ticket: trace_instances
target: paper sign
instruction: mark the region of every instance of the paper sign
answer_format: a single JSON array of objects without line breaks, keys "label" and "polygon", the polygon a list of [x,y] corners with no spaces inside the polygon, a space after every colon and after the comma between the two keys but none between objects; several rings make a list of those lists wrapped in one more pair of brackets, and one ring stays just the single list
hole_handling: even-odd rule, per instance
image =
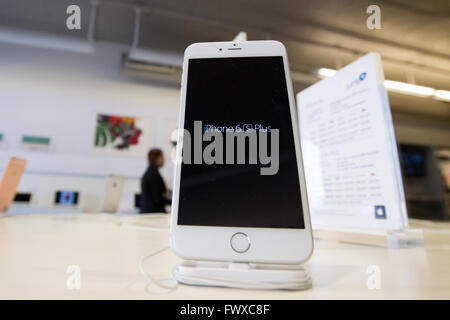
[{"label": "paper sign", "polygon": [[406,228],[408,223],[401,173],[390,108],[384,82],[384,76],[380,56],[374,53],[370,53],[338,71],[333,77],[322,80],[297,94],[297,100],[301,141],[309,203],[313,229],[347,229],[356,231],[377,230],[394,230]]}]

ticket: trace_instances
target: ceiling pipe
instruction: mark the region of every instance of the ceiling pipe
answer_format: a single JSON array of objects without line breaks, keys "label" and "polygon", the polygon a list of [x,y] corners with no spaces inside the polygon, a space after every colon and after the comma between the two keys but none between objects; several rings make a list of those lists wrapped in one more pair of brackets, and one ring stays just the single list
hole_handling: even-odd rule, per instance
[{"label": "ceiling pipe", "polygon": [[98,8],[100,4],[98,0],[92,0],[91,3],[91,10],[89,18],[88,32],[87,35],[88,41],[92,44],[94,44],[95,40],[95,29],[97,16]]},{"label": "ceiling pipe", "polygon": [[141,23],[141,14],[142,10],[141,7],[135,7],[135,16],[132,42],[129,50],[127,58],[131,60],[144,62],[151,63],[157,63],[162,65],[166,65],[180,67],[182,66],[183,57],[180,55],[170,51],[163,50],[157,49],[144,48],[139,48],[140,31]]},{"label": "ceiling pipe", "polygon": [[[159,8],[149,5],[141,6],[142,11],[148,11],[187,20],[195,21],[220,27],[233,30],[246,30],[249,32],[261,35],[262,39],[266,37],[268,30],[263,30],[245,25],[233,24],[221,22],[210,18],[201,17],[190,14]],[[306,39],[275,30],[270,30],[271,35],[284,41],[296,43],[300,43],[309,45],[343,52],[360,57],[368,52],[357,49],[329,44],[315,40]],[[368,40],[373,42],[403,50],[415,51],[424,56],[434,56],[443,59],[449,59],[450,55],[437,54],[433,52],[426,52],[422,49],[403,45],[401,44],[384,41],[374,38],[368,38],[362,35],[340,31],[333,30],[329,27],[325,27],[317,24],[318,23],[310,24],[296,21],[297,24],[303,24],[312,27],[324,30],[328,32],[333,32],[355,38]],[[382,55],[383,61],[390,62],[410,68],[413,67],[423,71],[432,72],[438,74],[443,75],[448,77],[450,70],[443,69],[410,61],[402,60],[398,58]],[[116,6],[120,6],[130,8],[130,4],[115,0],[111,0],[104,3]]]}]

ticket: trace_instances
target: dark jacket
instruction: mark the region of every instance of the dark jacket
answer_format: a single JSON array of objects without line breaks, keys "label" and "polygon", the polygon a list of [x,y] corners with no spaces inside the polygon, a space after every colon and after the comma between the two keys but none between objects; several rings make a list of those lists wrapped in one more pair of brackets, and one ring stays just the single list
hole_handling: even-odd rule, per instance
[{"label": "dark jacket", "polygon": [[164,205],[172,203],[166,196],[167,190],[164,181],[157,168],[149,167],[141,179],[141,201],[140,212],[143,213],[161,212],[165,212]]}]

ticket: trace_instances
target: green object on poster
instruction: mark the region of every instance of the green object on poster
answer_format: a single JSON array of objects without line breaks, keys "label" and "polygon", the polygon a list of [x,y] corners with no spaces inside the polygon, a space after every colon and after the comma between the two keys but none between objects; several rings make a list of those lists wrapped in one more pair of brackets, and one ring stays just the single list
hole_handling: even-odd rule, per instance
[{"label": "green object on poster", "polygon": [[0,133],[0,143],[3,139],[3,134]]},{"label": "green object on poster", "polygon": [[46,137],[32,136],[23,135],[22,140],[23,143],[32,144],[49,145],[50,143],[50,138]]}]

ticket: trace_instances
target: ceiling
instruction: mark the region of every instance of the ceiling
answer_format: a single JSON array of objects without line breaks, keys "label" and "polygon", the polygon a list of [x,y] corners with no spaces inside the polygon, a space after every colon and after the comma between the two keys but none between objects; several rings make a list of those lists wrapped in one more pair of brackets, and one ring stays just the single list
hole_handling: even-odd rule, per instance
[{"label": "ceiling", "polygon": [[[240,31],[247,31],[249,40],[264,39],[281,40],[287,47],[291,67],[295,70],[308,73],[319,67],[340,68],[369,51],[379,52],[383,59],[386,78],[401,81],[412,80],[421,85],[450,90],[450,0],[423,1],[419,0],[388,0],[384,1],[348,0],[299,0],[295,1],[281,0],[231,0],[227,1],[173,0],[99,0],[95,26],[95,40],[132,44],[135,6],[141,7],[143,13],[141,21],[140,46],[168,49],[181,53],[190,42],[231,40]],[[0,5],[0,27],[5,26],[82,37],[87,37],[91,0],[1,0]],[[69,4],[79,4],[82,12],[82,30],[70,31],[65,27],[66,9]],[[381,30],[369,30],[366,26],[366,7],[375,3],[381,7]],[[450,103],[432,102],[430,108],[440,108],[440,114],[450,116]]]}]

